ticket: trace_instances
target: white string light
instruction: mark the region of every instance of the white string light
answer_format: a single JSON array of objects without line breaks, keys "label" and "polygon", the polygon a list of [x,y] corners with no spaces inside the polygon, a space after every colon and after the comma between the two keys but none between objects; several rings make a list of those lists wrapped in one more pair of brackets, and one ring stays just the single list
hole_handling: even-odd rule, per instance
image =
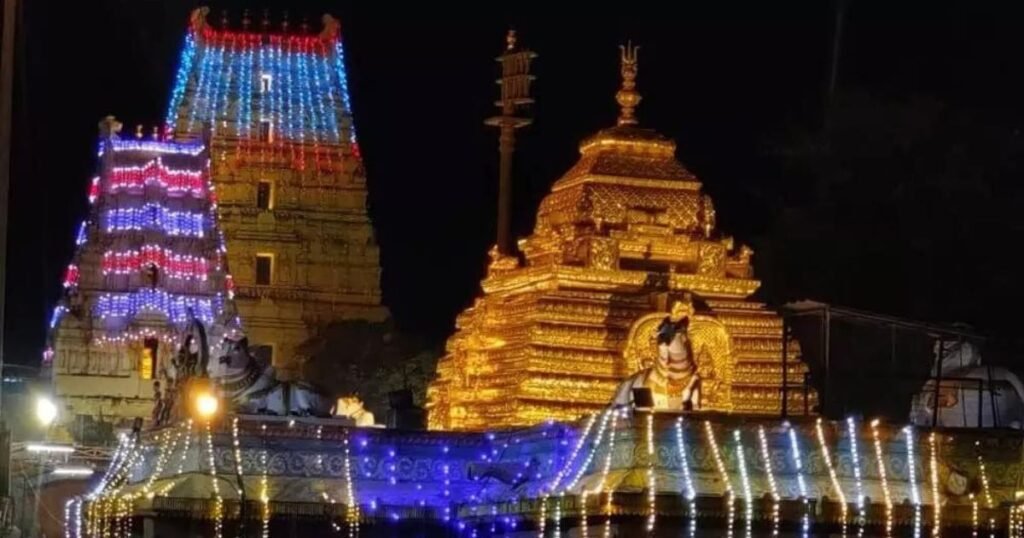
[{"label": "white string light", "polygon": [[885,506],[885,526],[886,536],[891,536],[894,524],[893,503],[889,486],[883,451],[879,431],[879,419],[874,419],[870,424],[872,435],[877,466],[883,492],[883,498]]},{"label": "white string light", "polygon": [[858,514],[858,536],[863,536],[866,522],[866,515],[865,498],[860,463],[859,452],[857,446],[857,431],[855,419],[852,417],[847,417],[847,428],[849,439],[851,457],[855,481],[856,503]]},{"label": "white string light", "polygon": [[790,443],[791,454],[796,472],[798,488],[800,496],[800,500],[803,507],[803,513],[801,519],[801,529],[804,536],[807,535],[810,529],[810,506],[808,498],[807,488],[803,470],[803,462],[795,429],[788,421],[785,425],[787,429],[787,433]]},{"label": "white string light", "polygon": [[848,507],[846,497],[839,482],[835,467],[825,438],[822,419],[819,418],[816,423],[816,431],[820,449],[827,468],[832,485],[834,491],[839,500],[841,510],[842,528],[842,536],[846,536],[848,520]]},{"label": "white string light", "polygon": [[601,472],[601,477],[599,483],[591,490],[584,489],[581,494],[581,532],[582,538],[589,538],[589,531],[587,509],[587,500],[589,495],[594,494],[599,494],[606,486],[613,455],[616,435],[615,435],[619,413],[614,411],[611,414],[611,421],[609,433],[609,439],[607,447],[607,454]]},{"label": "white string light", "polygon": [[976,440],[975,445],[979,452],[977,457],[979,472],[983,488],[983,492],[985,499],[986,510],[988,518],[989,538],[994,538],[995,534],[995,518],[993,517],[994,503],[991,494],[989,481],[983,457],[980,452],[980,442]]},{"label": "white string light", "polygon": [[215,538],[221,538],[223,529],[223,500],[221,496],[220,491],[213,445],[212,431],[208,422],[205,426],[208,454],[209,470],[209,474],[214,495],[214,534]]},{"label": "white string light", "polygon": [[942,500],[940,494],[937,454],[936,433],[932,432],[929,437],[930,461],[930,473],[931,489],[933,504],[933,519],[932,536],[937,537],[941,535],[941,526]]},{"label": "white string light", "polygon": [[746,531],[746,536],[750,536],[752,531],[753,517],[753,496],[746,461],[745,451],[740,430],[737,429],[733,431],[733,437],[736,443],[736,450],[738,466],[740,471],[741,483],[743,490],[744,500]]},{"label": "white string light", "polygon": [[914,508],[913,534],[914,538],[920,538],[922,527],[922,513],[921,498],[917,482],[917,473],[916,468],[917,462],[915,452],[916,442],[914,436],[914,430],[912,426],[907,426],[903,429],[905,437],[907,453],[908,471],[908,479],[911,491],[911,498]]},{"label": "white string light", "polygon": [[780,524],[780,496],[771,463],[771,457],[768,446],[766,433],[763,426],[758,426],[758,433],[760,447],[761,457],[764,464],[765,473],[768,479],[771,498],[773,503],[772,508],[772,536],[778,536]]},{"label": "white string light", "polygon": [[649,411],[646,417],[646,449],[648,458],[647,473],[648,503],[648,513],[646,529],[648,533],[652,533],[655,529],[657,509],[657,487],[655,469],[655,460],[654,425],[653,423],[654,415],[653,411]]},{"label": "white string light", "polygon": [[731,537],[733,533],[733,525],[735,518],[735,495],[717,442],[715,438],[714,431],[710,421],[704,420],[704,427],[707,440],[711,449],[718,473],[725,489],[725,496],[727,505],[728,519],[728,536]]},{"label": "white string light", "polygon": [[689,465],[689,461],[683,428],[683,419],[680,415],[677,419],[675,427],[676,433],[677,446],[686,489],[685,496],[687,501],[692,531],[695,531],[697,517],[695,504],[696,494]]},{"label": "white string light", "polygon": [[[261,517],[261,538],[267,538],[270,536],[269,525],[271,517],[270,506],[268,471],[268,455],[265,445],[260,454],[260,464],[261,468],[260,487]],[[266,428],[266,424],[261,424],[261,435],[265,444]]]}]

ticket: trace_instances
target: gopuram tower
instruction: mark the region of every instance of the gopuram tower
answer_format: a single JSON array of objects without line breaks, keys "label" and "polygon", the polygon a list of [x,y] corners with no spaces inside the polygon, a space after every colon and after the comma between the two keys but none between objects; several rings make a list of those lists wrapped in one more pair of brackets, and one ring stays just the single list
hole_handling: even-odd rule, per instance
[{"label": "gopuram tower", "polygon": [[[517,243],[525,261],[493,249],[482,295],[459,318],[428,394],[429,427],[433,429],[477,430],[531,425],[548,419],[570,420],[608,406],[619,382],[639,369],[635,350],[654,343],[632,331],[638,320],[668,309],[676,298],[693,296],[697,313],[724,328],[724,335],[711,351],[718,381],[713,398],[717,411],[756,414],[779,413],[783,382],[782,359],[787,356],[791,411],[804,409],[803,393],[797,387],[806,371],[795,342],[784,355],[781,317],[750,297],[759,286],[751,267],[752,250],[717,230],[714,205],[698,179],[675,158],[676,143],[652,130],[639,127],[635,111],[642,98],[636,88],[636,48],[623,48],[621,71],[624,83],[615,97],[621,107],[617,123],[580,143],[581,158],[555,185],[540,206],[533,234]],[[811,409],[817,396],[810,390]]]},{"label": "gopuram tower", "polygon": [[385,320],[390,314],[381,304],[379,250],[366,208],[366,179],[353,124],[339,22],[325,14],[321,32],[311,33],[307,24],[280,23],[280,30],[271,30],[266,13],[258,23],[245,14],[239,30],[228,30],[226,17],[215,27],[207,20],[208,8],[194,10],[167,112],[166,124],[176,139],[196,138],[209,131],[211,176],[218,195],[220,225],[226,238],[228,263],[236,284],[236,302],[248,335],[259,352],[270,355],[279,372],[297,374],[302,357],[298,347],[331,322],[348,319]]}]

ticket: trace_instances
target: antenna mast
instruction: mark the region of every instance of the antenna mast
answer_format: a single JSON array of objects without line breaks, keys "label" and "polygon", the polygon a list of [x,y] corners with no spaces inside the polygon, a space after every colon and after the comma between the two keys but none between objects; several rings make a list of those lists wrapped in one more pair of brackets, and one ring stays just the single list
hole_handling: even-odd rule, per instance
[{"label": "antenna mast", "polygon": [[499,154],[500,158],[498,200],[497,249],[501,255],[512,255],[514,251],[510,236],[512,163],[515,144],[515,130],[533,123],[531,118],[517,115],[519,109],[534,102],[530,95],[530,86],[535,77],[530,74],[530,63],[537,55],[530,50],[517,48],[515,30],[509,30],[506,39],[506,51],[495,59],[501,64],[502,76],[496,82],[501,88],[500,99],[494,103],[501,110],[501,115],[486,119],[485,124],[499,128]]}]

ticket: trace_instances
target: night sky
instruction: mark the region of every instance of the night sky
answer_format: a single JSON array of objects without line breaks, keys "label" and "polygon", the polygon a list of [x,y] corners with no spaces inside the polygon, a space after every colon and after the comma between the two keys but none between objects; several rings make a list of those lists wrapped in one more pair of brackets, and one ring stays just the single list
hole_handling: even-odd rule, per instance
[{"label": "night sky", "polygon": [[[831,2],[684,2],[670,14],[659,4],[629,3],[614,9],[592,2],[554,12],[550,5],[521,4],[502,13],[421,3],[401,7],[365,2],[264,2],[252,5],[255,20],[268,5],[277,21],[286,6],[294,25],[305,15],[318,28],[320,14],[329,11],[341,18],[356,125],[367,169],[371,211],[382,252],[384,298],[400,329],[442,340],[451,332],[455,316],[477,293],[494,232],[497,138],[481,121],[494,112],[496,63],[507,27],[516,27],[522,44],[537,51],[535,124],[521,132],[514,189],[515,235],[529,234],[537,205],[552,184],[576,159],[580,139],[615,122],[619,44],[629,38],[640,45],[640,122],[678,140],[680,159],[700,178],[718,206],[719,226],[742,241],[771,246],[787,239],[769,235],[788,177],[765,143],[790,128],[821,123],[835,11]],[[162,120],[190,9],[203,3],[148,0],[98,1],[76,8],[52,0],[26,2],[19,60],[15,160],[11,199],[7,323],[7,361],[36,364],[48,315],[58,297],[61,271],[70,258],[75,228],[86,212],[86,186],[95,165],[96,122],[113,113],[128,127]],[[1020,124],[1024,41],[1019,15],[993,4],[986,9],[973,2],[853,2],[847,11],[838,76],[839,90],[855,89],[897,100],[923,95],[940,99],[956,110],[983,110],[1008,125]],[[802,286],[799,277],[765,289],[762,299],[774,304],[805,297],[936,321],[968,321],[984,332],[1008,332],[984,302],[1003,298],[975,293],[970,283],[990,276],[971,267],[1012,266],[1019,241],[960,261],[959,278],[935,281],[931,292],[942,294],[941,308],[923,308],[885,291],[902,283],[885,282],[885,272],[863,272],[861,265],[880,261],[868,243],[848,244],[849,264],[814,268],[814,252],[804,253],[810,271],[832,271],[844,286]],[[242,2],[212,4],[211,22],[219,21],[224,6],[236,25],[241,16]],[[1006,299],[1022,298],[1022,283],[1011,280]],[[965,241],[991,233],[982,227],[968,230]],[[875,237],[878,241],[901,242],[907,238]],[[754,255],[759,274],[768,273]],[[957,219],[953,213],[934,218]]]}]

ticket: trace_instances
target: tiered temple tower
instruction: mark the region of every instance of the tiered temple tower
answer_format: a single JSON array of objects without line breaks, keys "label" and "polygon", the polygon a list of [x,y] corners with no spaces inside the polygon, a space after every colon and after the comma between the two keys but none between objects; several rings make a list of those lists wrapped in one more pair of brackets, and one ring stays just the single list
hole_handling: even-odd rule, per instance
[{"label": "tiered temple tower", "polygon": [[[630,328],[641,316],[666,309],[673,298],[689,291],[697,299],[698,313],[715,318],[725,326],[729,341],[716,351],[727,368],[718,373],[729,393],[723,411],[747,413],[778,413],[781,405],[782,369],[782,319],[750,298],[760,283],[752,277],[751,249],[718,232],[712,200],[702,191],[701,182],[675,158],[676,143],[651,130],[638,127],[634,111],[641,98],[636,89],[636,50],[624,48],[622,65],[623,85],[616,97],[622,109],[616,126],[599,132],[580,145],[581,159],[558,181],[540,205],[534,234],[518,242],[526,263],[495,250],[483,286],[484,295],[457,318],[457,328],[438,367],[438,376],[428,390],[429,426],[433,429],[481,429],[532,425],[547,419],[568,420],[607,406],[619,381],[636,371],[636,361],[624,355]],[[802,382],[805,370],[795,342],[788,352],[789,380]],[[791,409],[803,409],[803,394],[794,387]]]},{"label": "tiered temple tower", "polygon": [[178,348],[178,333],[194,315],[205,323],[238,328],[231,299],[231,280],[225,264],[223,239],[216,226],[216,197],[210,183],[208,148],[201,142],[177,143],[141,138],[121,140],[117,134],[121,126],[111,117],[100,123],[99,168],[89,187],[90,215],[80,228],[76,240],[77,250],[63,280],[64,296],[54,310],[47,347],[44,353],[44,366],[53,370],[56,394],[68,409],[66,416],[70,430],[77,431],[73,420],[82,415],[116,420],[147,416],[152,412],[154,385]]},{"label": "tiered temple tower", "polygon": [[285,376],[295,375],[301,364],[303,345],[328,323],[346,319],[386,320],[390,313],[381,304],[379,251],[366,208],[366,179],[353,126],[339,22],[325,14],[321,33],[310,33],[306,24],[281,23],[281,31],[271,31],[266,15],[257,23],[245,13],[239,30],[228,30],[225,18],[214,28],[207,20],[207,7],[193,12],[165,123],[177,139],[200,137],[204,130],[210,131],[211,176],[218,192],[220,223],[226,237],[229,265],[236,280],[237,305],[250,339],[263,352],[271,355],[277,370]]}]

